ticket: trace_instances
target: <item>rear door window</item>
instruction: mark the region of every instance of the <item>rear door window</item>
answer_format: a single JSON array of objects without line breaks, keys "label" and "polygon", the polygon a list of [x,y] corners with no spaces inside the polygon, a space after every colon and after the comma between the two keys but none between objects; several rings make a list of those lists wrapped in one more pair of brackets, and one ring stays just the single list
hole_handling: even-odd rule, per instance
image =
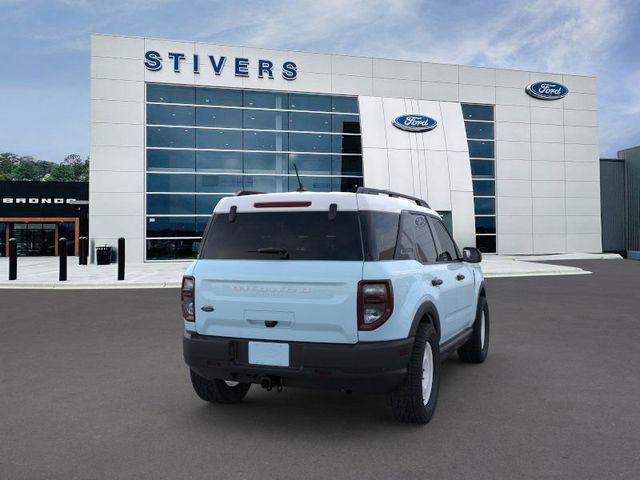
[{"label": "rear door window", "polygon": [[328,211],[314,211],[312,212],[255,212],[237,213],[232,222],[228,213],[214,215],[205,235],[199,259],[272,260],[364,260],[357,211],[339,211],[334,219],[330,220]]},{"label": "rear door window", "polygon": [[395,258],[399,260],[416,260],[423,264],[435,262],[437,257],[436,248],[426,216],[416,212],[404,211],[401,216],[396,253]]},{"label": "rear door window", "polygon": [[453,239],[444,225],[439,219],[429,217],[429,221],[436,243],[437,253],[438,251],[437,261],[441,262],[454,261],[459,259],[460,257],[458,249]]},{"label": "rear door window", "polygon": [[417,260],[416,256],[415,241],[415,229],[413,216],[408,212],[402,212],[400,219],[400,227],[398,233],[397,247],[395,253],[395,260]]},{"label": "rear door window", "polygon": [[413,215],[414,219],[413,219],[415,235],[416,259],[423,264],[435,262],[437,257],[437,252],[434,240],[428,222],[426,215]]}]

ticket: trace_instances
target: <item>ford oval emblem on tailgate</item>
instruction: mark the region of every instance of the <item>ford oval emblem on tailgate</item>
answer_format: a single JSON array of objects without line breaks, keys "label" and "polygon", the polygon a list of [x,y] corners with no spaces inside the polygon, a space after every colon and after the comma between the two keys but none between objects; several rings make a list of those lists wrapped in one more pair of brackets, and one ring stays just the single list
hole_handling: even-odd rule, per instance
[{"label": "ford oval emblem on tailgate", "polygon": [[203,305],[201,308],[202,311],[206,312],[210,312],[214,311],[214,307],[210,305]]}]

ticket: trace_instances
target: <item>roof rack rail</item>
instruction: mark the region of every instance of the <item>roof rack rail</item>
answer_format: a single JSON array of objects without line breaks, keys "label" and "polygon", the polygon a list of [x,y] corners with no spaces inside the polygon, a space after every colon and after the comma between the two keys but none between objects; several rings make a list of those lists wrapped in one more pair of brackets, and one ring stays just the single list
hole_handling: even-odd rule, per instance
[{"label": "roof rack rail", "polygon": [[358,187],[356,193],[361,194],[366,194],[379,195],[381,194],[389,196],[389,197],[402,198],[413,201],[418,205],[423,207],[430,208],[426,201],[422,199],[404,194],[387,190],[376,189],[372,188],[364,187]]},{"label": "roof rack rail", "polygon": [[251,195],[264,194],[265,192],[252,191],[248,190],[241,190],[236,193],[235,196],[244,196]]}]

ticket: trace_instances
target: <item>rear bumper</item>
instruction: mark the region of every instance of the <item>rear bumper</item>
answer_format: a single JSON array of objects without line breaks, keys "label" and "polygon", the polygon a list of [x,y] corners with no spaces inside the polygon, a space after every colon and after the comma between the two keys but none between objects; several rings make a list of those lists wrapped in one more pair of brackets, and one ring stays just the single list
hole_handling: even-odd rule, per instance
[{"label": "rear bumper", "polygon": [[207,336],[186,332],[183,338],[183,351],[185,361],[190,368],[205,378],[233,380],[245,383],[260,383],[264,377],[276,378],[285,386],[331,388],[373,393],[381,393],[389,391],[400,385],[406,375],[414,338],[390,341],[361,343],[351,345],[296,342],[288,342],[290,346],[290,367],[276,367],[248,364],[248,339]]}]

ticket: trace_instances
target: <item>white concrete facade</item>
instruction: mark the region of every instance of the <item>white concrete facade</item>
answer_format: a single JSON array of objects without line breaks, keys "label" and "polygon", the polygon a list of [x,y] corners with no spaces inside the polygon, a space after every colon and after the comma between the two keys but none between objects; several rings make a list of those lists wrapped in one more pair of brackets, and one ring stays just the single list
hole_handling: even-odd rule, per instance
[{"label": "white concrete facade", "polygon": [[[452,211],[455,238],[462,246],[475,245],[475,231],[471,174],[461,103],[495,104],[497,254],[538,254],[601,251],[599,169],[596,78],[589,77],[338,55],[308,53],[134,37],[94,34],[91,40],[91,119],[90,234],[93,245],[114,244],[119,236],[127,238],[127,259],[133,263],[145,260],[145,82],[355,95],[359,97],[365,185],[423,196],[435,209]],[[192,65],[194,53],[205,59],[210,55],[249,58],[249,78],[236,77],[231,64],[217,76],[209,63],[201,60],[200,73],[194,75]],[[407,133],[390,125],[395,116],[409,113],[425,114],[437,119],[440,125],[428,133]],[[538,100],[525,94],[527,84],[542,80],[561,82],[570,90],[564,99],[550,101]],[[277,65],[289,59],[298,65],[296,81],[286,81],[278,72],[273,79],[258,77],[256,63],[265,57]],[[163,68],[157,72],[144,68],[144,54],[153,49],[163,56]],[[181,52],[187,56],[177,74],[167,60],[168,52]]]}]

